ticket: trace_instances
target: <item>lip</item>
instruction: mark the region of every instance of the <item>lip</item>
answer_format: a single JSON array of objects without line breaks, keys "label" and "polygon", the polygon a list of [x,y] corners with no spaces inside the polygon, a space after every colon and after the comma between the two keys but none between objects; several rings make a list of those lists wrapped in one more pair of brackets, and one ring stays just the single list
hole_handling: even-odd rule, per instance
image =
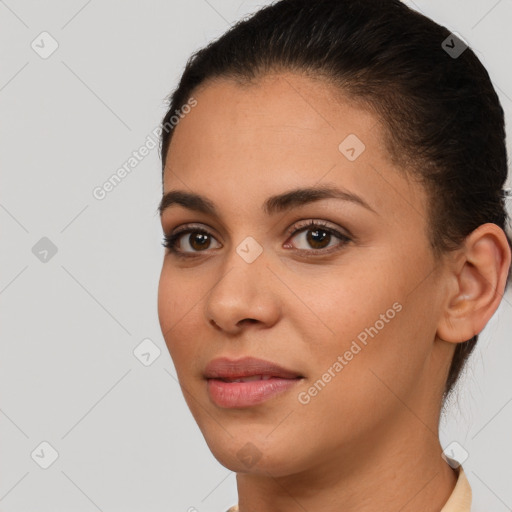
[{"label": "lip", "polygon": [[[212,360],[205,368],[204,376],[207,380],[207,389],[211,400],[218,406],[224,408],[237,408],[250,407],[266,401],[292,388],[304,378],[296,371],[287,369],[275,363],[251,357],[246,357],[234,360],[225,357]],[[265,376],[265,380],[254,380],[246,382],[230,382],[224,379],[230,380],[261,375]]]},{"label": "lip", "polygon": [[262,375],[279,378],[288,379],[302,377],[298,372],[287,369],[275,363],[252,357],[246,357],[234,360],[225,357],[213,359],[206,367],[204,371],[205,378],[210,379],[234,379],[248,377],[258,375]]}]

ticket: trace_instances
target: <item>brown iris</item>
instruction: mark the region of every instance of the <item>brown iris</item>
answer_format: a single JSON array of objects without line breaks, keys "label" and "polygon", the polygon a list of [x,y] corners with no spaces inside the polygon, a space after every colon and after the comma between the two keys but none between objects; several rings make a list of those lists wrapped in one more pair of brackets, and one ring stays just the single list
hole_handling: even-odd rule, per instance
[{"label": "brown iris", "polygon": [[[322,245],[321,247],[316,247],[316,244],[321,244],[326,239],[330,241],[331,234],[328,231],[319,229],[311,230],[311,229],[307,231],[307,239],[308,243],[310,243],[312,247],[317,248],[322,248],[326,246]],[[319,236],[320,233],[323,236]],[[321,238],[321,240],[318,239]]]},{"label": "brown iris", "polygon": [[189,242],[191,246],[194,250],[200,250],[209,247],[211,241],[208,234],[202,233],[197,233],[189,235]]}]

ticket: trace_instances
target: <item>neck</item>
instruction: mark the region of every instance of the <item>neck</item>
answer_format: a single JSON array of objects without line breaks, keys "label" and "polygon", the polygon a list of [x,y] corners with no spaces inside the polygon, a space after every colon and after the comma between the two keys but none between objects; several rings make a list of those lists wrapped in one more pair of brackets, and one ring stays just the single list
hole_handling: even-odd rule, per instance
[{"label": "neck", "polygon": [[441,456],[442,450],[437,432],[424,424],[407,410],[408,420],[397,423],[386,429],[380,429],[374,439],[362,439],[345,449],[334,450],[321,458],[321,462],[300,472],[283,476],[276,476],[267,471],[262,473],[237,473],[237,483],[240,512],[272,512],[276,510],[283,512],[317,510],[325,512],[374,512],[377,508],[381,512],[416,512],[420,510],[427,512],[440,512],[456,485],[457,475]]}]

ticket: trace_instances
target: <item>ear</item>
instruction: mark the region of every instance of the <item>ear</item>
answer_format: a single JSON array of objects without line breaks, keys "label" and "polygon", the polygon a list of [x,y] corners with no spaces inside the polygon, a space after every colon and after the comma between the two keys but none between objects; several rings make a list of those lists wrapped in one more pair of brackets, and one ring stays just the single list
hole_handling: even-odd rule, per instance
[{"label": "ear", "polygon": [[504,232],[497,224],[485,223],[474,230],[466,239],[463,246],[456,254],[448,278],[452,282],[447,288],[448,292],[444,312],[439,321],[437,332],[438,337],[449,342],[458,343],[466,341],[481,332],[499,306],[506,286],[507,277],[511,261],[511,250]]}]

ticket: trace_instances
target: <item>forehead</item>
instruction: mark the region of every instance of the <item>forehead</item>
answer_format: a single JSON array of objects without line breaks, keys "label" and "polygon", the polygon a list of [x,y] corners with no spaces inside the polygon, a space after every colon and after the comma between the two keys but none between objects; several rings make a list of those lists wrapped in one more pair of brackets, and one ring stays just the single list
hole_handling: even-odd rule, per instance
[{"label": "forehead", "polygon": [[[376,117],[363,109],[327,82],[292,73],[269,74],[249,83],[242,83],[227,79],[219,79],[205,83],[194,95],[198,103],[179,123],[175,130],[170,146],[170,158],[177,157],[175,147],[182,149],[189,143],[196,149],[207,150],[210,157],[226,157],[226,146],[231,148],[234,154],[236,150],[259,151],[258,158],[264,158],[266,154],[272,156],[280,150],[284,153],[291,148],[294,154],[307,153],[313,149],[339,156],[338,144],[350,133],[356,134],[370,146],[382,145],[379,123]],[[247,156],[257,156],[249,152]]]},{"label": "forehead", "polygon": [[[194,92],[197,105],[179,121],[170,144],[164,176],[164,190],[189,188],[206,195],[214,195],[222,190],[225,202],[258,197],[259,204],[265,198],[277,192],[290,189],[290,184],[312,186],[326,180],[365,195],[376,208],[391,208],[397,212],[416,200],[421,205],[423,191],[407,181],[403,174],[394,168],[383,137],[383,126],[375,115],[364,109],[327,82],[292,73],[281,73],[266,76],[252,83],[240,83],[227,79],[209,82]],[[400,204],[407,197],[406,204]]]}]

